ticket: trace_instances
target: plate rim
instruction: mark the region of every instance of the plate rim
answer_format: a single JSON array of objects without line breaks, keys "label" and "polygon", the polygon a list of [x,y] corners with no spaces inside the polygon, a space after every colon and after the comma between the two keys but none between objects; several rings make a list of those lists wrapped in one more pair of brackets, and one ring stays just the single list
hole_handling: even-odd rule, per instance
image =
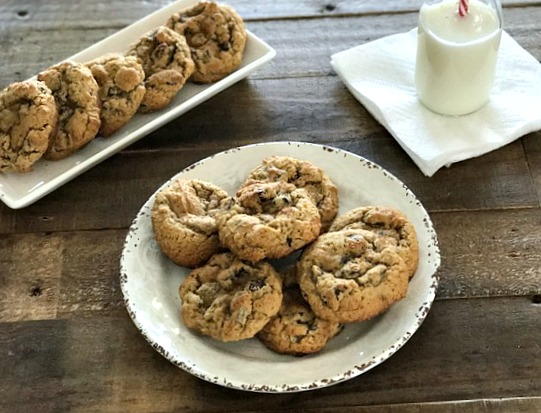
[{"label": "plate rim", "polygon": [[[299,141],[275,141],[271,142],[263,142],[239,146],[229,148],[206,157],[189,165],[173,175],[157,188],[142,205],[129,227],[123,246],[120,261],[120,285],[124,304],[131,320],[150,346],[173,365],[202,380],[228,388],[258,393],[270,393],[274,394],[303,392],[328,387],[358,377],[387,360],[406,344],[420,327],[426,318],[435,299],[439,281],[439,270],[441,266],[441,255],[437,235],[432,221],[428,212],[409,187],[394,175],[376,163],[352,152],[329,145]],[[329,378],[317,380],[309,384],[293,385],[262,385],[244,384],[228,381],[227,377],[210,376],[199,369],[195,363],[189,364],[189,360],[177,360],[163,347],[148,336],[144,328],[137,318],[136,312],[131,303],[127,289],[127,280],[128,276],[126,271],[127,249],[131,234],[135,231],[139,220],[143,215],[145,205],[161,190],[180,175],[218,156],[225,156],[232,152],[252,147],[286,144],[290,145],[318,147],[331,152],[336,151],[353,157],[359,160],[382,173],[388,178],[402,185],[407,194],[416,201],[416,206],[424,212],[426,229],[430,235],[434,249],[432,257],[434,264],[432,272],[429,276],[432,281],[424,296],[423,303],[407,326],[406,333],[380,352],[369,361],[360,365],[354,365],[348,370]]]}]

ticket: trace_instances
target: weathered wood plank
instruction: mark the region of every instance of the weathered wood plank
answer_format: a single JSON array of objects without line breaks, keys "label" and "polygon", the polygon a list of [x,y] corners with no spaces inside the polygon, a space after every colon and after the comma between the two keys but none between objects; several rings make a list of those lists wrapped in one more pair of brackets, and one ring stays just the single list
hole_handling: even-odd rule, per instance
[{"label": "weathered wood plank", "polygon": [[531,174],[533,183],[538,195],[538,199],[539,199],[541,203],[541,131],[537,132],[529,135],[523,139],[523,143],[526,155],[527,160]]},{"label": "weathered wood plank", "polygon": [[[347,411],[353,413],[423,413],[427,412],[432,413],[534,413],[541,411],[541,397],[527,397],[525,398],[490,399],[437,402],[397,404],[392,405],[356,406],[348,406]],[[309,413],[327,413],[336,412],[337,408],[322,408],[304,409],[285,409],[275,410],[275,412],[292,413],[296,412]],[[253,410],[254,413],[260,410]]]},{"label": "weathered wood plank", "polygon": [[[79,229],[119,228],[128,226],[139,208],[161,183],[177,172],[199,159],[212,154],[215,150],[201,150],[191,149],[166,152],[137,152],[118,155],[103,163],[34,204],[22,210],[12,210],[4,205],[0,206],[0,227],[2,233],[39,231],[55,231]],[[429,179],[423,176],[390,138],[385,141],[373,139],[354,141],[325,140],[321,142],[331,144],[360,154],[381,164],[402,179],[414,191],[429,210],[435,211],[494,208],[525,207],[537,206],[538,202],[533,191],[519,142],[479,159],[464,162]],[[88,202],[88,194],[92,194],[92,203]]]},{"label": "weathered wood plank", "polygon": [[[118,0],[111,2],[100,0],[89,0],[77,4],[59,0],[43,2],[37,2],[33,0],[6,0],[0,8],[0,24],[4,27],[25,25],[32,26],[38,29],[63,28],[87,28],[108,26],[114,27],[127,25],[171,3],[171,0]],[[340,17],[350,15],[416,12],[422,4],[422,0],[389,0],[376,2],[369,0],[360,0],[353,2],[345,0],[304,0],[293,2],[286,0],[275,0],[271,2],[264,1],[256,2],[249,0],[230,0],[226,3],[234,6],[246,21],[288,18],[298,18],[328,16]],[[539,4],[539,0],[503,0],[503,7],[522,7]],[[106,20],[98,16],[107,16]]]},{"label": "weathered wood plank", "polygon": [[[0,321],[12,321],[79,317],[125,313],[118,281],[119,261],[126,230],[105,230],[44,234],[19,234],[7,235],[0,239],[0,270],[2,286],[0,297]],[[538,252],[541,241],[541,209],[525,210],[435,213],[433,217],[440,241],[442,261],[438,299],[463,297],[528,296],[541,293],[541,257]]]},{"label": "weathered wood plank", "polygon": [[440,272],[440,286],[438,292],[438,297],[457,297],[536,294],[541,293],[541,257],[538,252],[541,241],[541,209],[511,211],[452,213],[437,213],[432,215],[439,238],[442,257],[442,266]]},{"label": "weathered wood plank", "polygon": [[[79,229],[119,228],[128,226],[137,211],[150,195],[168,178],[197,160],[211,154],[216,150],[200,150],[192,149],[166,152],[138,152],[118,155],[94,168],[80,177],[60,188],[35,204],[22,210],[12,210],[4,205],[0,205],[0,227],[2,233],[39,231],[55,231]],[[390,138],[386,141],[375,140],[345,141],[322,141],[360,154],[381,164],[402,179],[414,191],[429,210],[435,211],[494,208],[525,207],[537,206],[538,202],[533,192],[519,143],[513,144],[479,159],[464,162],[429,179],[423,176]],[[93,203],[88,203],[88,193],[93,195]]]},{"label": "weathered wood plank", "polygon": [[[253,77],[290,77],[324,75],[333,73],[329,63],[331,54],[359,44],[391,34],[412,29],[417,23],[417,13],[406,13],[390,15],[371,15],[358,17],[265,21],[248,22],[248,28],[267,41],[277,50],[276,58],[256,73]],[[0,52],[0,62],[10,62],[0,75],[0,85],[24,79],[104,38],[118,30],[118,27],[98,27],[94,28],[72,27],[63,28],[61,24],[70,19],[60,18],[59,27],[45,31],[36,29],[34,25],[1,28],[2,48]],[[541,55],[541,28],[538,23],[541,19],[541,7],[509,8],[505,14],[506,29],[528,50],[539,59]],[[109,20],[105,17],[100,24]],[[300,34],[292,37],[291,32]]]},{"label": "weathered wood plank", "polygon": [[270,395],[238,392],[200,381],[171,365],[149,346],[126,316],[9,323],[0,324],[0,346],[6,356],[0,358],[0,368],[3,373],[0,377],[0,408],[9,411],[18,410],[57,411],[172,411],[185,410],[207,412],[230,410],[234,411],[329,408],[382,404],[431,402],[461,399],[524,397],[538,395],[541,390],[539,374],[541,367],[541,306],[532,304],[528,298],[502,298],[496,299],[450,300],[436,302],[420,330],[395,356],[365,375],[342,384],[315,392],[296,394]]},{"label": "weathered wood plank", "polygon": [[119,261],[126,233],[123,229],[114,231],[94,231],[63,233],[60,236],[65,246],[65,252],[63,259],[62,273],[58,274],[60,279],[59,286],[57,310],[57,318],[61,318],[73,316],[86,316],[96,314],[110,315],[126,312],[119,283]]},{"label": "weathered wood plank", "polygon": [[29,319],[35,320],[56,318],[60,285],[60,276],[63,256],[66,252],[63,247],[63,237],[53,236],[42,234],[29,234],[24,236],[24,240],[17,237],[0,237],[0,321],[11,321]]},{"label": "weathered wood plank", "polygon": [[[173,121],[120,154],[106,161],[29,207],[15,211],[0,205],[0,233],[126,227],[142,204],[159,185],[186,166],[213,153],[232,147],[251,143],[281,140],[298,140],[334,145],[361,155],[382,165],[404,181],[430,210],[526,207],[539,205],[521,143],[517,142],[482,157],[460,163],[441,170],[433,178],[426,178],[390,136],[349,93],[336,77],[322,78],[274,79],[241,82],[183,116]],[[88,194],[93,194],[93,201],[88,203]]]}]

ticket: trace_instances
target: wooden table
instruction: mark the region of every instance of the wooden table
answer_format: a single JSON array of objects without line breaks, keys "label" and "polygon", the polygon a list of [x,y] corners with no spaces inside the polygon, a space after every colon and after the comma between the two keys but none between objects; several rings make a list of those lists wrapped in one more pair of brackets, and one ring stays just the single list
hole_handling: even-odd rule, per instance
[{"label": "wooden table", "polygon": [[[230,0],[246,19],[248,28],[277,48],[277,58],[258,72],[79,177],[33,205],[17,212],[0,205],[0,410],[5,411],[202,411],[336,411],[441,412],[541,412],[541,133],[533,133],[493,153],[451,166],[426,179],[393,139],[348,92],[330,68],[329,56],[334,52],[396,32],[408,30],[416,24],[419,0],[354,1],[318,0]],[[147,344],[130,320],[124,308],[119,287],[119,257],[128,225],[141,205],[162,182],[196,160],[229,147],[281,139],[301,140],[337,146],[376,161],[403,180],[418,196],[430,212],[439,234],[443,260],[438,297],[424,324],[406,346],[385,363],[362,376],[339,385],[309,393],[276,395],[244,393],[202,382],[170,364]],[[4,0],[0,5],[0,86],[26,78],[167,4],[167,0],[64,1]],[[537,58],[541,58],[541,3],[531,0],[507,0],[504,15],[506,29]]]}]

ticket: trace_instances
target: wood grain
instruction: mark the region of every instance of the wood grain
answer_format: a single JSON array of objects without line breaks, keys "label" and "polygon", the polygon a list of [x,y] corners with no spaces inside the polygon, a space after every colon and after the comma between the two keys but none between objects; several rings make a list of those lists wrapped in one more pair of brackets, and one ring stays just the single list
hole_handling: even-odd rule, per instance
[{"label": "wood grain", "polygon": [[57,314],[60,284],[60,275],[63,256],[66,252],[63,247],[63,237],[53,236],[42,234],[27,234],[0,238],[0,310],[0,320],[4,322],[30,319],[35,320],[55,318]]},{"label": "wood grain", "polygon": [[[469,400],[451,401],[441,402],[413,403],[388,405],[360,406],[349,406],[347,411],[353,413],[429,413],[511,413],[538,413],[541,409],[541,397],[527,397],[523,398],[493,399]],[[285,409],[275,410],[275,412],[291,413],[295,412],[310,413],[327,413],[336,412],[337,408],[324,408],[304,409]]]},{"label": "wood grain", "polygon": [[439,239],[442,257],[442,266],[440,272],[440,286],[438,290],[438,297],[457,297],[541,294],[541,257],[538,252],[541,241],[541,209],[536,209],[493,212],[438,213],[432,216]]},{"label": "wood grain", "polygon": [[[0,23],[2,27],[19,26],[33,22],[36,28],[40,29],[49,28],[57,28],[59,24],[64,28],[116,26],[120,27],[131,23],[171,3],[171,0],[118,0],[111,2],[100,0],[89,0],[79,3],[72,3],[61,0],[55,0],[44,2],[37,2],[30,0],[5,0],[0,8]],[[230,0],[226,3],[234,6],[245,20],[264,20],[285,18],[289,19],[298,18],[330,16],[338,17],[367,14],[416,12],[422,4],[422,0],[388,0],[384,1],[358,0],[354,2],[345,0],[302,0],[294,2],[287,0],[280,0],[255,2],[251,0]],[[538,4],[538,0],[503,0],[503,7],[521,7]],[[107,19],[89,18],[89,16],[101,16],[107,16]]]},{"label": "wood grain", "polygon": [[538,198],[541,203],[541,131],[528,135],[523,141],[525,151],[527,160],[531,174],[533,184],[538,194]]},{"label": "wood grain", "polygon": [[[4,236],[0,243],[0,271],[3,288],[0,303],[0,321],[10,321],[84,317],[99,315],[121,314],[125,312],[118,281],[119,273],[119,261],[126,230],[104,230],[100,231],[77,231],[65,233],[39,234],[16,234]],[[436,213],[433,218],[439,236],[442,258],[437,299],[508,296],[529,296],[541,293],[541,257],[538,252],[541,241],[541,209],[524,210]],[[39,295],[32,292],[36,290],[40,291]]]},{"label": "wood grain", "polygon": [[[417,25],[417,13],[392,14],[381,14],[335,18],[258,21],[248,23],[248,28],[264,39],[277,50],[276,58],[252,75],[255,78],[274,78],[327,75],[333,73],[329,63],[331,54],[391,34],[409,30]],[[67,18],[55,19],[52,28],[40,30],[35,23],[47,20],[46,16],[36,15],[23,24],[1,29],[2,45],[0,52],[0,61],[10,61],[9,70],[3,70],[0,76],[0,85],[5,85],[11,82],[28,78],[48,66],[66,58],[117,31],[120,27],[104,27],[103,23],[110,19],[99,19],[100,27],[86,28],[82,26],[64,27]],[[504,15],[506,28],[516,40],[536,57],[541,59],[541,29],[538,23],[541,19],[541,7],[509,8]],[[302,33],[302,36],[292,36],[291,32]],[[103,9],[104,15],[108,15],[107,9]]]},{"label": "wood grain", "polygon": [[541,390],[539,374],[541,367],[541,306],[532,304],[528,298],[501,298],[497,299],[448,300],[436,302],[421,328],[401,350],[386,362],[360,377],[336,386],[308,393],[275,395],[243,393],[203,382],[172,366],[149,346],[126,316],[6,323],[0,324],[0,345],[5,355],[0,360],[0,367],[3,373],[0,377],[0,408],[44,411],[170,411],[186,410],[205,412],[258,410],[336,408],[344,409],[353,406],[504,397],[524,397],[538,395]]}]

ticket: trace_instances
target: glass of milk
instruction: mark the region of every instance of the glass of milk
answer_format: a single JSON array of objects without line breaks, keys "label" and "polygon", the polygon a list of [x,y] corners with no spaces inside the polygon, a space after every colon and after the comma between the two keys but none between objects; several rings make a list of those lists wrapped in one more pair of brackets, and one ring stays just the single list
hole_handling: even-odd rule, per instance
[{"label": "glass of milk", "polygon": [[425,1],[420,10],[418,30],[418,44],[415,77],[417,91],[419,98],[424,105],[435,112],[446,115],[464,115],[478,110],[488,102],[493,81],[502,28],[502,15],[500,0],[469,0],[469,11],[463,17],[459,13],[459,0]]}]

